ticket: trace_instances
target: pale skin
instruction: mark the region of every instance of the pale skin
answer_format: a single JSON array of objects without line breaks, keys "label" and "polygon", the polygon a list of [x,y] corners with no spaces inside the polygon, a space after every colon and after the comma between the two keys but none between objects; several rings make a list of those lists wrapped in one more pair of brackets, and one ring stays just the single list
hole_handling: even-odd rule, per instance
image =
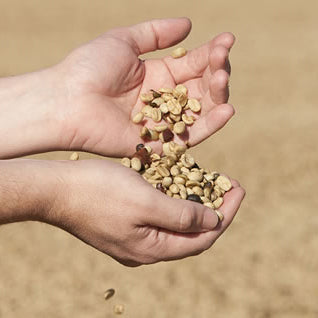
[{"label": "pale skin", "polygon": [[[201,47],[191,51],[183,58],[175,60],[169,57],[158,60],[141,60],[137,57],[143,53],[171,46],[184,39],[190,31],[191,23],[184,19],[155,20],[126,28],[114,29],[74,51],[59,64],[46,70],[30,74],[0,80],[0,155],[3,159],[52,150],[84,150],[108,156],[118,157],[132,154],[137,143],[141,142],[139,135],[140,126],[132,124],[130,117],[142,107],[138,98],[139,94],[151,88],[172,87],[181,82],[188,87],[190,96],[200,99],[202,106],[201,116],[189,131],[188,142],[190,146],[196,145],[222,127],[234,114],[233,107],[228,104],[229,53],[235,38],[229,33],[223,33]],[[29,220],[41,221],[60,227],[125,265],[132,266],[182,258],[200,253],[209,248],[230,224],[238,209],[245,193],[236,181],[232,180],[234,188],[226,194],[224,203],[220,209],[225,217],[221,224],[212,209],[193,202],[169,198],[149,185],[135,172],[112,162],[93,160],[76,162],[23,160],[18,159],[0,161],[0,224]],[[161,151],[159,142],[153,145],[157,151]]]}]

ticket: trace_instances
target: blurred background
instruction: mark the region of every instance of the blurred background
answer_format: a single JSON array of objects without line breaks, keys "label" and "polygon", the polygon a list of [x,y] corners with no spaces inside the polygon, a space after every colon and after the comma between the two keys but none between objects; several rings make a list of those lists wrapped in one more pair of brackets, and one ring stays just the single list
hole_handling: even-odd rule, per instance
[{"label": "blurred background", "polygon": [[[317,169],[318,165],[317,138],[318,117],[317,104],[317,64],[318,52],[317,29],[318,1],[257,1],[247,0],[147,1],[57,0],[53,1],[33,0],[0,0],[0,76],[8,76],[37,70],[55,64],[65,57],[72,49],[114,27],[128,25],[155,18],[186,16],[194,22],[192,32],[182,45],[189,49],[196,47],[222,31],[232,31],[238,39],[231,53],[232,72],[230,102],[236,107],[236,115],[224,129],[192,150],[201,166],[222,171],[239,180],[248,193],[238,215],[232,225],[210,250],[197,257],[133,269],[124,267],[59,229],[43,224],[28,223],[7,225],[0,228],[0,317],[90,317],[94,318],[113,317],[112,308],[113,304],[125,304],[124,317],[152,318],[211,317],[267,318],[274,317],[318,317],[318,235],[318,197],[315,192],[318,187]],[[69,153],[58,152],[36,156],[45,159],[68,159]],[[107,302],[102,298],[106,288],[116,288],[116,295]],[[151,56],[163,56],[171,50],[164,50]],[[93,157],[85,153],[82,158]]]}]

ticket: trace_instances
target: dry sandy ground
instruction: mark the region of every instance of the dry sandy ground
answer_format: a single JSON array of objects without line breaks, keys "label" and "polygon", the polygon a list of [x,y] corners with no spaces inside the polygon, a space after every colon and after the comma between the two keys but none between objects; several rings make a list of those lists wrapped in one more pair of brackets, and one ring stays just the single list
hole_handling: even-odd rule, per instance
[{"label": "dry sandy ground", "polygon": [[[193,31],[184,44],[190,49],[222,31],[233,31],[237,37],[237,43],[231,53],[233,72],[231,83],[231,101],[238,109],[235,118],[220,132],[193,150],[201,165],[223,171],[240,180],[247,191],[247,197],[233,224],[212,249],[198,257],[134,269],[126,268],[58,229],[42,224],[25,223],[0,227],[0,317],[95,317],[112,317],[112,304],[123,303],[126,307],[124,317],[179,317],[238,317],[265,318],[318,317],[318,240],[317,191],[318,185],[317,168],[318,164],[317,139],[318,114],[317,107],[317,70],[318,42],[317,1],[222,1],[218,0],[210,1],[126,1],[76,0],[36,1],[0,0],[0,75],[5,76],[39,69],[57,62],[73,48],[112,27],[131,24],[156,17],[187,16],[193,20]],[[117,290],[116,296],[107,303],[103,299],[103,291],[111,286]],[[68,158],[67,153],[52,153],[39,157],[49,159]]]}]

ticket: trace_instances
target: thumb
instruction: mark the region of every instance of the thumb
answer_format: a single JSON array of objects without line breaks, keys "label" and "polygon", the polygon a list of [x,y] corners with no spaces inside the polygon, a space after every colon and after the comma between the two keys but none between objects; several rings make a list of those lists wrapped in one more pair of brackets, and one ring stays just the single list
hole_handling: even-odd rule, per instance
[{"label": "thumb", "polygon": [[216,227],[219,221],[218,215],[211,209],[201,204],[190,201],[171,198],[159,192],[152,198],[152,204],[154,208],[151,212],[144,216],[143,222],[147,225],[158,227],[166,230],[183,233],[191,233],[211,231]]},{"label": "thumb", "polygon": [[170,47],[182,41],[189,33],[191,29],[191,21],[187,18],[175,18],[173,19],[157,19],[130,26],[131,27],[113,29],[109,33],[115,36],[117,36],[131,44],[138,55],[159,49]]}]

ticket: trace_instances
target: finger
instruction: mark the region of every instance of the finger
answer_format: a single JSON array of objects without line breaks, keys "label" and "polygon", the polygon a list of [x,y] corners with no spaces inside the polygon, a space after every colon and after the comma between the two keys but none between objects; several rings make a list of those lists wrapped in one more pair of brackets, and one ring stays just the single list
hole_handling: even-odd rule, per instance
[{"label": "finger", "polygon": [[229,79],[229,74],[224,70],[220,69],[213,74],[209,87],[209,94],[213,103],[217,105],[227,103],[227,102],[229,98],[229,89],[228,85]]},{"label": "finger", "polygon": [[181,234],[183,233],[171,233],[161,230],[158,234],[158,240],[160,243],[160,256],[161,260],[165,261],[181,259],[186,257],[198,255],[204,251],[211,247],[216,239],[216,234],[212,231],[201,233]]},{"label": "finger", "polygon": [[229,79],[229,74],[225,70],[221,70],[216,71],[213,75],[211,75],[210,81],[208,85],[208,89],[201,100],[201,103],[203,106],[202,114],[204,114],[211,110],[211,109],[217,105],[227,103],[229,98],[229,85],[228,87]]},{"label": "finger", "polygon": [[190,129],[189,135],[190,137],[188,142],[191,147],[201,142],[213,134],[224,126],[230,119],[234,115],[235,111],[233,106],[229,104],[222,104],[217,106],[204,115],[198,118]]},{"label": "finger", "polygon": [[137,55],[138,55],[172,46],[181,41],[188,35],[191,29],[191,21],[187,18],[177,18],[173,19],[157,19],[134,25],[127,28],[120,28],[112,30],[109,33],[118,37],[130,43],[135,50]]},{"label": "finger", "polygon": [[166,64],[174,78],[176,83],[181,83],[194,78],[201,77],[204,71],[209,65],[209,56],[214,47],[221,46],[225,48],[226,50],[230,50],[235,40],[234,35],[230,33],[222,33],[207,43],[198,48],[190,51],[183,57],[178,59],[174,59],[169,56],[163,59]]},{"label": "finger", "polygon": [[226,71],[226,72],[230,74],[229,54],[229,50],[223,46],[219,45],[212,50],[210,55],[209,58],[209,62],[211,74],[215,73],[216,71],[221,69]]},{"label": "finger", "polygon": [[224,216],[223,220],[215,230],[214,232],[218,234],[217,235],[216,238],[220,236],[227,228],[231,223],[239,208],[245,196],[245,191],[242,187],[238,186],[236,188],[236,182],[232,180],[231,181],[234,187],[228,192],[224,195],[224,202],[220,208],[217,210],[221,211]]},{"label": "finger", "polygon": [[186,200],[173,199],[158,191],[152,196],[151,200],[155,207],[152,212],[142,216],[142,221],[144,225],[148,225],[170,231],[182,233],[191,233],[209,231],[216,227],[218,220],[218,215],[202,204]]},{"label": "finger", "polygon": [[162,249],[161,257],[165,260],[170,260],[179,259],[190,256],[197,255],[201,253],[212,246],[213,244],[228,227],[231,223],[237,212],[245,195],[245,190],[239,186],[238,182],[232,179],[233,189],[226,193],[224,197],[224,202],[219,210],[224,216],[223,222],[222,220],[215,229],[209,232],[189,234],[175,233],[170,233],[165,231],[161,231],[158,238],[161,243]]}]

